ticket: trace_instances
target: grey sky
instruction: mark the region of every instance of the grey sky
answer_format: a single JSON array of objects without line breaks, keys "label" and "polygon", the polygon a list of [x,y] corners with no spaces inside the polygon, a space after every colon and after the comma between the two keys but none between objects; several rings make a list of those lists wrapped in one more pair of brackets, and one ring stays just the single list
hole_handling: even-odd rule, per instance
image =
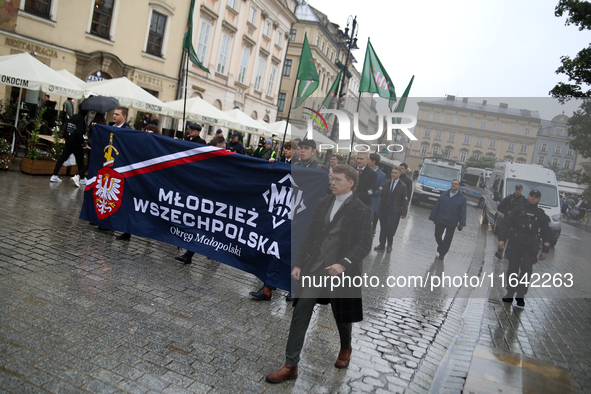
[{"label": "grey sky", "polygon": [[[359,23],[358,50],[354,51],[358,63],[355,67],[361,72],[368,36],[381,61],[394,83],[398,95],[402,94],[412,75],[416,76],[410,96],[419,97],[441,97],[449,93],[460,97],[488,97],[489,103],[499,96],[498,102],[511,102],[505,97],[549,97],[548,93],[558,81],[566,81],[566,77],[555,74],[563,55],[573,56],[591,42],[591,32],[579,31],[577,27],[564,25],[565,17],[558,18],[553,15],[558,0],[515,1],[501,0],[404,1],[310,0],[309,4],[327,14],[330,20],[345,28],[348,15],[356,15]],[[548,119],[564,110],[570,116],[575,105],[564,108],[558,105],[550,109],[532,108],[540,110],[542,118]]]}]

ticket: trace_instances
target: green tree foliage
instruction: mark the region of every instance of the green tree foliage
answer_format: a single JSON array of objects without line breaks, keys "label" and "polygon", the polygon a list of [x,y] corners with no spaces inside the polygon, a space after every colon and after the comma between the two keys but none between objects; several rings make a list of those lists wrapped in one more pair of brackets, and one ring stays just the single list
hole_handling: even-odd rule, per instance
[{"label": "green tree foliage", "polygon": [[578,110],[574,112],[573,116],[568,120],[569,130],[569,136],[573,138],[569,141],[569,145],[585,158],[591,157],[591,99],[585,99]]},{"label": "green tree foliage", "polygon": [[[587,87],[591,85],[591,43],[588,47],[583,49],[573,58],[566,56],[561,57],[562,64],[556,71],[557,74],[563,74],[567,76],[570,83],[559,82],[549,93],[556,98],[562,103],[572,98],[576,98],[591,97],[591,89],[583,90],[584,84]],[[555,16],[560,17],[567,15],[565,25],[573,25],[578,26],[579,30],[591,30],[591,3],[581,0],[560,0],[555,9]]]},{"label": "green tree foliage", "polygon": [[494,157],[481,157],[477,159],[475,156],[471,156],[466,162],[464,166],[464,169],[471,167],[480,168],[494,168],[495,164],[498,160]]}]

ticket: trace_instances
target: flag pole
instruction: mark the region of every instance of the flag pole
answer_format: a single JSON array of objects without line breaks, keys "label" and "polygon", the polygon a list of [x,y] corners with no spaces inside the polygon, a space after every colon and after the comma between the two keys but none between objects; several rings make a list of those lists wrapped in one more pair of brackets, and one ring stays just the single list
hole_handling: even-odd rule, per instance
[{"label": "flag pole", "polygon": [[[353,132],[352,135],[351,139],[351,143],[349,155],[347,161],[348,164],[350,161],[351,156],[353,148],[353,146],[355,138],[355,132]],[[359,92],[358,99],[358,103],[356,112],[359,113],[360,103],[361,93],[363,92]]]},{"label": "flag pole", "polygon": [[189,67],[189,54],[187,51],[186,56],[186,68],[184,86],[184,95],[183,116],[183,128],[182,133],[183,131],[183,137],[186,130],[186,111],[187,91],[187,86]]},{"label": "flag pole", "polygon": [[[284,153],[284,147],[287,131],[289,126],[289,122],[291,113],[291,107],[293,103],[293,98],[295,94],[295,90],[297,83],[298,85],[298,80],[296,79],[293,90],[292,95],[290,99],[290,104],[284,133],[281,148],[281,155],[285,154]],[[299,71],[299,64],[298,66],[298,73]],[[297,72],[296,75],[297,77]]]}]

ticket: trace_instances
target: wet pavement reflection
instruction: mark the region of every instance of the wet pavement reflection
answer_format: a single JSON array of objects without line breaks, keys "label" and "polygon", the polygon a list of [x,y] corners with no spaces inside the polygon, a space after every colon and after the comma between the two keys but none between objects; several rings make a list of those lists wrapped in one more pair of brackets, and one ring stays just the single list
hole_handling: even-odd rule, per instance
[{"label": "wet pavement reflection", "polygon": [[[574,393],[591,392],[591,349],[588,339],[591,332],[591,304],[588,298],[552,298],[556,290],[532,290],[522,311],[501,302],[502,290],[485,284],[479,290],[451,287],[430,288],[411,286],[395,289],[381,286],[364,290],[364,322],[354,325],[352,358],[349,368],[340,371],[333,366],[340,342],[330,307],[317,306],[304,346],[298,380],[271,386],[263,378],[283,364],[292,308],[284,298],[285,292],[277,290],[269,302],[255,302],[247,295],[261,283],[251,275],[196,255],[191,266],[180,265],[173,257],[181,253],[176,247],[136,236],[127,242],[117,241],[112,231],[101,231],[78,218],[84,194],[65,178],[62,184],[49,184],[49,177],[35,177],[12,171],[0,172],[0,391],[11,392],[257,392],[363,392],[390,393],[461,392],[474,379],[495,383],[500,388],[510,388],[518,379],[529,388],[551,388],[533,375],[551,376],[558,388],[570,384]],[[428,219],[430,206],[413,207],[399,226],[392,254],[372,251],[364,262],[365,273],[384,279],[389,276],[417,276],[423,278],[445,275],[497,275],[505,271],[507,262],[494,259],[496,238],[480,224],[480,211],[471,205],[468,211],[468,227],[456,233],[446,261],[435,259],[434,225]],[[589,230],[563,224],[563,234],[547,260],[534,266],[535,273],[573,272],[577,279],[588,283],[591,240]],[[506,352],[527,356],[519,358]],[[547,365],[559,368],[560,374]]]}]

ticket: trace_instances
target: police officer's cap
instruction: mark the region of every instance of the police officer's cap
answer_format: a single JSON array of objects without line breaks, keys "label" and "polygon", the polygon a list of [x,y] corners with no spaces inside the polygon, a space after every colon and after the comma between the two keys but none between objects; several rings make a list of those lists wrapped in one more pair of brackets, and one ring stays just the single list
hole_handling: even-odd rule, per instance
[{"label": "police officer's cap", "polygon": [[533,195],[539,198],[541,198],[541,192],[537,189],[532,189],[529,194],[529,195]]},{"label": "police officer's cap", "polygon": [[517,184],[515,187],[515,189],[519,189],[523,190],[523,186],[521,184]]},{"label": "police officer's cap", "polygon": [[237,137],[241,136],[240,135],[239,133],[235,132],[233,132],[230,137],[232,138]]}]

